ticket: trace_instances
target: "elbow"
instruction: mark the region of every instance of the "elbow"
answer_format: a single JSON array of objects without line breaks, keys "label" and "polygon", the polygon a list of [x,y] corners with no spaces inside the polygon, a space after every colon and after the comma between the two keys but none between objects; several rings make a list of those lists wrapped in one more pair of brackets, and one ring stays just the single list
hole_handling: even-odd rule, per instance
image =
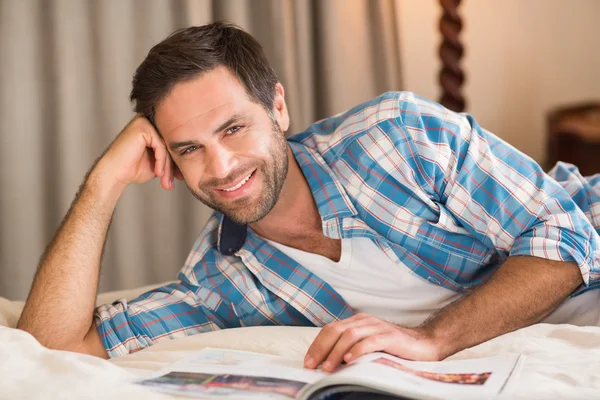
[{"label": "elbow", "polygon": [[79,340],[68,335],[57,333],[55,329],[47,330],[41,330],[24,322],[19,321],[16,328],[29,334],[40,344],[44,347],[51,350],[55,350],[75,352],[83,352],[84,344],[84,339]]},{"label": "elbow", "polygon": [[17,328],[28,333],[40,344],[44,347],[51,350],[74,351],[79,345],[74,341],[69,341],[61,340],[52,334],[45,334],[30,328],[21,326],[17,326]]},{"label": "elbow", "polygon": [[97,331],[95,323],[92,322],[90,326],[82,332],[69,332],[55,327],[29,323],[27,319],[20,319],[16,328],[28,333],[35,338],[37,342],[47,349],[73,352],[91,355],[106,359],[109,359],[108,354]]},{"label": "elbow", "polygon": [[72,339],[68,341],[62,340],[55,340],[46,336],[42,337],[32,334],[37,341],[44,347],[50,350],[57,350],[90,355],[105,359],[109,358],[108,354],[104,349],[103,345],[90,341],[88,337],[80,339]]},{"label": "elbow", "polygon": [[30,323],[28,319],[20,318],[16,326],[16,329],[23,331],[27,333],[33,337],[37,342],[41,344],[45,347],[50,347],[51,338],[47,337],[51,335],[46,334],[44,330],[40,329],[36,324]]}]

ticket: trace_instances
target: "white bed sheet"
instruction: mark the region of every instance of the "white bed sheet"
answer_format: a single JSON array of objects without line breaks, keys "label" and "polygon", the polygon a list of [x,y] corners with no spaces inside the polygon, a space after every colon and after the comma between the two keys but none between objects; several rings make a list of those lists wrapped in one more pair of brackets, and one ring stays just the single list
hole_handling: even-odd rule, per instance
[{"label": "white bed sheet", "polygon": [[[0,399],[58,398],[63,399],[171,399],[176,397],[157,393],[128,383],[131,379],[148,374],[205,347],[236,349],[286,356],[301,362],[306,350],[318,332],[318,328],[278,327],[257,327],[232,329],[198,335],[177,340],[167,340],[145,350],[109,361],[85,355],[44,349],[30,334],[14,329],[23,302],[13,302],[0,298],[0,337]],[[600,399],[600,328],[565,325],[538,324],[500,337],[470,349],[465,350],[452,357],[456,359],[475,358],[510,353],[524,353],[525,358],[516,378],[500,397],[506,399]],[[109,302],[119,297],[132,298],[149,287],[129,291],[115,292],[99,296],[99,303]]]}]

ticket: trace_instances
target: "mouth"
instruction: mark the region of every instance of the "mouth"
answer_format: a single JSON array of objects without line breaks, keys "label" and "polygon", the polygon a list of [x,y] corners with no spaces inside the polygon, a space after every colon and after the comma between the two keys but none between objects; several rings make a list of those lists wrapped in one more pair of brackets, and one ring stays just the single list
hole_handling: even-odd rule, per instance
[{"label": "mouth", "polygon": [[212,189],[216,192],[222,197],[231,198],[235,198],[240,196],[246,193],[251,186],[254,180],[257,170],[255,169],[235,184],[225,187],[218,188]]}]

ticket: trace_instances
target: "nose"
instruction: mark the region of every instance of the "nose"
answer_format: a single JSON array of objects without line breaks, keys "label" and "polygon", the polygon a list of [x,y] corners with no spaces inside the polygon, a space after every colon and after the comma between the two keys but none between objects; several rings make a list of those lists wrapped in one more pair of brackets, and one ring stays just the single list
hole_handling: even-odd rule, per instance
[{"label": "nose", "polygon": [[231,151],[231,150],[219,144],[213,144],[215,145],[205,147],[206,164],[205,169],[206,176],[216,179],[223,179],[227,178],[232,170],[234,170],[237,164],[237,159]]}]

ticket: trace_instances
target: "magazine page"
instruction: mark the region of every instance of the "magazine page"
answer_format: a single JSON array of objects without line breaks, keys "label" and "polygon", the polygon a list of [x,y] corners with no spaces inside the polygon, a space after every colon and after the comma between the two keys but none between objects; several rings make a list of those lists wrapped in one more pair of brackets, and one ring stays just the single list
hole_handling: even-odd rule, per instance
[{"label": "magazine page", "polygon": [[507,382],[515,368],[520,358],[519,354],[466,360],[455,360],[439,362],[418,362],[405,360],[383,353],[372,353],[359,358],[353,362],[340,368],[308,389],[311,394],[325,387],[351,384],[357,386],[365,386],[385,392],[413,398],[424,399],[489,398],[499,394]]},{"label": "magazine page", "polygon": [[516,366],[520,355],[513,355],[467,360],[436,362],[417,362],[405,360],[383,353],[374,353],[363,356],[349,364],[340,366],[334,373],[305,369],[302,361],[276,356],[250,352],[207,348],[135,383],[161,391],[182,395],[204,398],[251,399],[277,399],[282,400],[319,398],[322,389],[327,388],[333,393],[342,391],[351,392],[371,388],[373,392],[389,393],[415,399],[490,398],[499,394]]},{"label": "magazine page", "polygon": [[241,399],[277,399],[286,400],[295,399],[306,386],[325,377],[330,374],[317,370],[304,369],[302,361],[292,360],[287,358],[251,352],[205,348],[191,356],[175,363],[160,371],[135,383],[163,392],[209,399],[214,398]]}]

